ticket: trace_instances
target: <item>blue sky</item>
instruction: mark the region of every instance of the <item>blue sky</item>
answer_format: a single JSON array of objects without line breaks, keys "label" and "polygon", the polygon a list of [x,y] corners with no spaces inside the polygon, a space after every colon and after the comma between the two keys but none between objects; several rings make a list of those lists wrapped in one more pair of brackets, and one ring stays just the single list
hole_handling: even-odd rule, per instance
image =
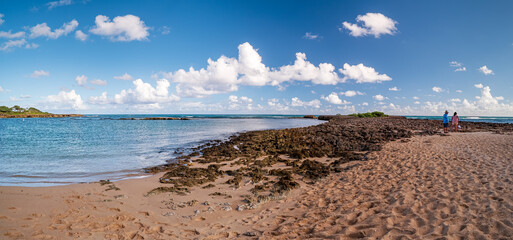
[{"label": "blue sky", "polygon": [[513,28],[513,1],[227,1],[92,1],[69,0],[47,1],[17,1],[1,0],[0,8],[0,105],[34,106],[51,112],[66,113],[229,113],[344,114],[377,110],[399,115],[441,115],[445,109],[465,115],[513,116]]}]

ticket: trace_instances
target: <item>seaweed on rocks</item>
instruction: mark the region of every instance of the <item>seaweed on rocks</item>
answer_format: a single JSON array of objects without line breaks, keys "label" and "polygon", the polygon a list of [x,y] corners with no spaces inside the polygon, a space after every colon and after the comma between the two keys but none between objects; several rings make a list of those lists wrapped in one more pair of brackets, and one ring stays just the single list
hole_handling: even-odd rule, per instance
[{"label": "seaweed on rocks", "polygon": [[185,187],[178,187],[172,186],[174,187],[158,187],[153,189],[146,194],[145,195],[145,196],[149,196],[158,194],[163,193],[175,193],[179,195],[184,195],[188,193],[189,193],[189,189]]},{"label": "seaweed on rocks", "polygon": [[311,160],[304,160],[300,167],[298,168],[297,173],[314,181],[316,181],[329,175],[330,171],[330,167],[324,164],[317,161]]},{"label": "seaweed on rocks", "polygon": [[160,183],[170,183],[177,187],[185,186],[190,187],[203,184],[208,182],[212,182],[216,180],[220,176],[222,176],[223,172],[219,170],[219,166],[214,164],[210,165],[206,168],[194,168],[179,164],[174,164],[172,168],[160,178]]}]

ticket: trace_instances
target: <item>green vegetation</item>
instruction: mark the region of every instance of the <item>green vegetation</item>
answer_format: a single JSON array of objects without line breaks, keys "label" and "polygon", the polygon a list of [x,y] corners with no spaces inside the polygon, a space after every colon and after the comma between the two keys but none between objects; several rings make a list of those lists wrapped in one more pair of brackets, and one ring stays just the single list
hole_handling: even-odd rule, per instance
[{"label": "green vegetation", "polygon": [[3,115],[13,116],[22,115],[49,115],[51,114],[47,112],[43,112],[35,108],[31,107],[27,108],[23,108],[17,105],[14,106],[10,108],[6,106],[0,106],[0,116]]},{"label": "green vegetation", "polygon": [[389,116],[383,113],[384,112],[375,111],[373,112],[361,113],[349,114],[349,116],[357,117],[362,118],[382,117],[387,117]]}]

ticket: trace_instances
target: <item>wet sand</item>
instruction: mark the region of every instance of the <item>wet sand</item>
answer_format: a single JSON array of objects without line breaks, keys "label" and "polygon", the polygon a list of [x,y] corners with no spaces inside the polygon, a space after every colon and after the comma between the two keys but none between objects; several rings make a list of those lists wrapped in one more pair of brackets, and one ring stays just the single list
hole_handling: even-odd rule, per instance
[{"label": "wet sand", "polygon": [[[378,239],[511,239],[513,232],[513,134],[476,133],[452,133],[448,136],[418,136],[386,143],[381,151],[368,153],[368,160],[351,162],[341,165],[342,170],[314,183],[307,179],[297,179],[301,186],[280,198],[263,203],[250,210],[242,199],[254,185],[245,179],[238,190],[224,183],[232,177],[225,176],[216,180],[213,188],[194,187],[189,194],[182,196],[175,193],[147,194],[150,190],[160,186],[167,186],[158,182],[163,173],[142,179],[125,180],[103,185],[99,183],[79,184],[65,186],[32,188],[20,187],[0,187],[0,238],[11,239],[162,239],[215,239],[238,238],[287,239],[293,238]],[[321,162],[329,162],[333,159],[317,158]]]}]

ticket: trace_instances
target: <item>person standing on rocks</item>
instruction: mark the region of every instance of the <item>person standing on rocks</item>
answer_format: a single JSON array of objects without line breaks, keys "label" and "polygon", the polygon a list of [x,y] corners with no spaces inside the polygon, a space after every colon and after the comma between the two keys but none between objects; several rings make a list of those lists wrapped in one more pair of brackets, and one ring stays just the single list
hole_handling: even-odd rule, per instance
[{"label": "person standing on rocks", "polygon": [[444,133],[448,133],[449,129],[449,124],[448,111],[446,110],[444,115],[443,116],[443,121]]},{"label": "person standing on rocks", "polygon": [[453,115],[451,120],[454,133],[455,132],[457,132],[458,131],[459,117],[457,114],[457,112],[454,112],[454,115]]}]

